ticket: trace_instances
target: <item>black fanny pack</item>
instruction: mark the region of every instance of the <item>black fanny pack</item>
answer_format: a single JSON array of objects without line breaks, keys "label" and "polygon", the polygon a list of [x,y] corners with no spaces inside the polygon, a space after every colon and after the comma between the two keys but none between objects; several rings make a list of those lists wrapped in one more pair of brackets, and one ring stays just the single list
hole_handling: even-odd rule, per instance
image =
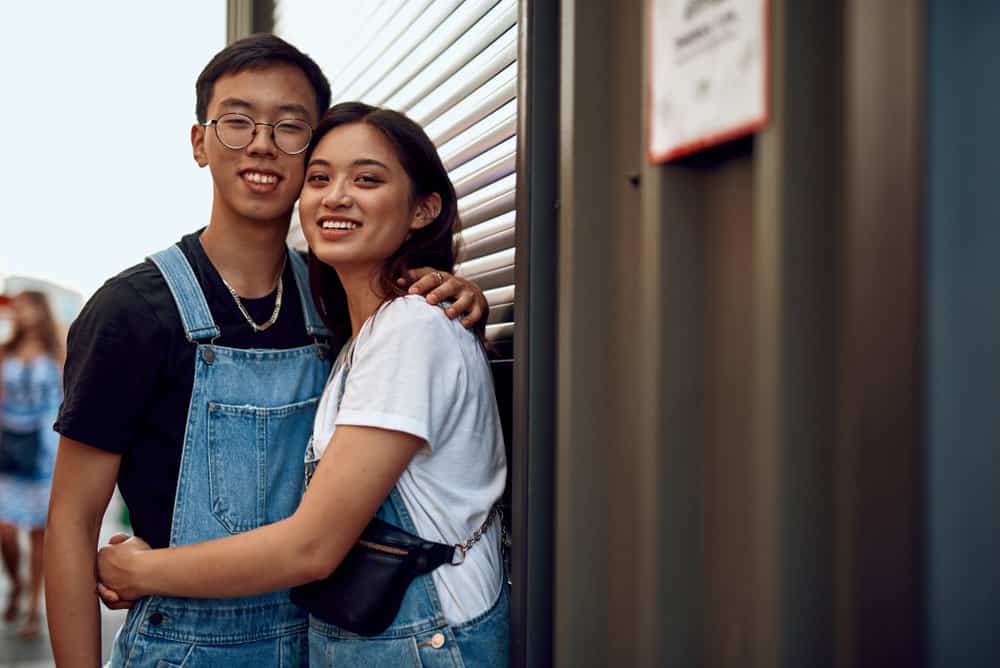
[{"label": "black fanny pack", "polygon": [[293,588],[291,592],[291,600],[317,618],[357,634],[368,636],[376,635],[388,628],[398,613],[405,593],[414,579],[452,561],[458,549],[454,546],[425,540],[379,519],[373,519],[334,573],[325,579]]},{"label": "black fanny pack", "polygon": [[39,472],[39,458],[41,447],[41,433],[38,429],[30,432],[18,432],[4,428],[0,434],[0,473],[21,476],[36,476]]}]

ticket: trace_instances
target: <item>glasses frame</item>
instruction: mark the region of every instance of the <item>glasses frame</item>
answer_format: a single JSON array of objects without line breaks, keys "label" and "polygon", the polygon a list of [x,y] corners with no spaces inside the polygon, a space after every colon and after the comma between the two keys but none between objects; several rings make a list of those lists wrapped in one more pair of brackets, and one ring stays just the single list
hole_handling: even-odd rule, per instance
[{"label": "glasses frame", "polygon": [[[235,150],[241,150],[253,143],[257,133],[257,126],[265,126],[271,129],[271,140],[276,148],[287,155],[299,155],[307,150],[311,140],[314,129],[309,123],[300,119],[282,119],[274,123],[257,122],[253,117],[241,112],[227,112],[198,125],[205,127],[214,127],[215,134],[219,142],[228,149]],[[231,145],[222,139],[219,129],[219,121],[228,116],[238,116],[248,119],[254,126],[249,141],[242,145]],[[287,151],[280,146],[276,140],[275,129],[282,124],[291,122],[302,123],[308,128],[309,134],[303,148],[294,152]]]}]

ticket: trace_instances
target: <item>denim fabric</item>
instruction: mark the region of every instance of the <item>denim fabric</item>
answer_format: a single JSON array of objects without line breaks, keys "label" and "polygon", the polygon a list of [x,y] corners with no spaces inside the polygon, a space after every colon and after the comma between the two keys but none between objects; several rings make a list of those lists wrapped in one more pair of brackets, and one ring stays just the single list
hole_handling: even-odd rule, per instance
[{"label": "denim fabric", "polygon": [[[180,249],[174,246],[152,258],[166,279],[179,310],[188,338],[196,343],[194,383],[188,415],[169,543],[173,546],[208,540],[244,531],[287,517],[294,511],[301,497],[302,453],[311,433],[315,408],[330,370],[325,347],[319,344],[288,350],[240,350],[213,345],[210,340],[219,334],[198,284]],[[114,644],[111,666],[162,668],[168,666],[306,666],[308,647],[306,615],[289,600],[287,589],[253,597],[234,599],[190,599],[159,597],[144,599],[132,609]],[[308,295],[305,265],[298,255],[290,252],[308,331],[313,336],[327,336]]]},{"label": "denim fabric", "polygon": [[[509,665],[509,593],[506,583],[502,587],[497,602],[481,616],[458,625],[450,625],[444,617],[431,574],[426,574],[415,579],[404,597],[400,610],[391,626],[376,637],[362,637],[311,616],[309,634],[310,668],[320,668],[333,666],[372,667],[378,666],[439,668],[449,667],[504,668]],[[376,515],[382,519],[413,533],[417,532],[398,490],[394,488]]]}]

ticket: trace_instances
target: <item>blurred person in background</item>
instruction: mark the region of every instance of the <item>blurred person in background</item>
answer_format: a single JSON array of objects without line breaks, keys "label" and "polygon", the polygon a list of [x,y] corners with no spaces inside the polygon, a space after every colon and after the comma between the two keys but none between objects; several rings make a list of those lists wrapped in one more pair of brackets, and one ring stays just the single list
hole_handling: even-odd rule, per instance
[{"label": "blurred person in background", "polygon": [[[42,292],[24,291],[13,299],[13,329],[11,337],[0,349],[0,427],[0,537],[5,572],[11,581],[10,596],[3,614],[5,623],[14,623],[20,615],[23,594],[28,593],[27,614],[18,634],[27,639],[38,637],[40,626],[44,530],[58,436],[52,428],[62,397],[61,376],[63,345],[47,299]],[[29,578],[26,584],[21,575],[21,556],[18,538],[18,529],[28,531],[30,550]]]}]

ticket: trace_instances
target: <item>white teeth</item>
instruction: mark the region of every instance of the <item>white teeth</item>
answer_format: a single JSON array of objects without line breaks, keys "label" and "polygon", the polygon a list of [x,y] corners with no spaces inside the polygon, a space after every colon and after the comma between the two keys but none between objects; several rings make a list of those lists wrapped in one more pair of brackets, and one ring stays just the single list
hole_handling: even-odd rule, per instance
[{"label": "white teeth", "polygon": [[253,183],[264,184],[273,184],[277,182],[277,177],[273,175],[254,172],[246,172],[244,175],[246,179]]},{"label": "white teeth", "polygon": [[329,230],[337,229],[344,230],[352,230],[361,226],[359,224],[347,221],[331,220],[324,220],[322,223],[322,229]]}]

